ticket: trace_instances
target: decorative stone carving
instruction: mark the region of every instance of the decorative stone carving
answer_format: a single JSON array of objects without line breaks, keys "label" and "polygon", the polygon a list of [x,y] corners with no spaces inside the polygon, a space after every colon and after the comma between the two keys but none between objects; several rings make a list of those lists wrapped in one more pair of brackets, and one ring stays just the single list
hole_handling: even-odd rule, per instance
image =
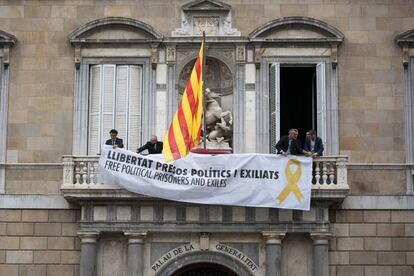
[{"label": "decorative stone carving", "polygon": [[246,57],[245,56],[245,46],[243,45],[238,45],[236,48],[236,61],[239,62],[245,62]]},{"label": "decorative stone carving", "polygon": [[206,36],[241,36],[240,31],[232,27],[232,18],[230,6],[219,2],[209,0],[201,1],[198,0],[183,6],[181,13],[181,27],[172,32],[172,37],[189,36],[201,36],[204,30]]},{"label": "decorative stone carving", "polygon": [[183,36],[190,35],[191,31],[191,26],[189,20],[184,12],[181,12],[181,27],[172,32],[172,36]]},{"label": "decorative stone carving", "polygon": [[240,31],[234,28],[232,28],[232,19],[230,11],[227,16],[223,21],[223,31],[225,35],[232,36],[230,35],[240,36]]},{"label": "decorative stone carving", "polygon": [[262,57],[265,50],[265,48],[262,48],[261,45],[256,45],[255,47],[254,60],[256,64],[256,66],[259,66],[262,60]]},{"label": "decorative stone carving", "polygon": [[408,46],[404,46],[402,47],[403,55],[403,64],[404,68],[407,68],[408,66],[410,57],[409,56],[409,50]]},{"label": "decorative stone carving", "polygon": [[208,233],[201,233],[200,238],[200,250],[204,251],[205,250],[209,250],[210,242],[210,234]]},{"label": "decorative stone carving", "polygon": [[[233,93],[233,80],[232,73],[225,63],[218,59],[214,58],[207,57],[206,59],[204,80],[207,86],[213,91],[221,95],[221,96],[225,96]],[[187,63],[181,71],[178,82],[178,92],[183,93],[186,83],[189,78],[194,62]],[[178,59],[181,60],[181,52]],[[197,53],[194,51],[194,57]],[[188,51],[186,54],[188,55]]]},{"label": "decorative stone carving", "polygon": [[0,49],[3,49],[3,52],[2,61],[5,67],[8,67],[10,62],[10,47],[14,45],[15,44],[17,40],[16,37],[8,33],[1,31],[0,32]]},{"label": "decorative stone carving", "polygon": [[176,51],[175,46],[167,46],[167,50],[166,61],[169,62],[175,62],[176,60]]},{"label": "decorative stone carving", "polygon": [[334,70],[337,66],[338,62],[338,49],[337,45],[332,45],[331,50],[331,63]]},{"label": "decorative stone carving", "polygon": [[402,49],[403,54],[402,57],[402,61],[404,68],[407,68],[409,63],[409,48],[413,48],[414,36],[414,29],[410,29],[410,30],[403,32],[399,34],[395,37],[395,41]]},{"label": "decorative stone carving", "polygon": [[8,46],[4,46],[3,49],[3,63],[5,67],[8,67],[10,63],[10,47]]},{"label": "decorative stone carving", "polygon": [[158,61],[158,44],[152,44],[151,47],[151,63],[153,68],[155,68]]},{"label": "decorative stone carving", "polygon": [[220,55],[224,56],[228,61],[232,61],[233,62],[235,58],[235,55],[233,50],[229,51],[230,50],[220,50]]},{"label": "decorative stone carving", "polygon": [[80,45],[76,45],[75,48],[75,54],[74,61],[76,68],[79,68],[80,67],[81,59],[81,49]]},{"label": "decorative stone carving", "polygon": [[204,31],[206,36],[213,36],[218,34],[219,28],[219,24],[220,18],[217,16],[194,16],[193,19],[193,34],[196,35],[202,35],[203,31]]},{"label": "decorative stone carving", "polygon": [[194,61],[197,56],[198,52],[199,51],[195,49],[193,50],[187,50],[177,51],[176,54],[176,58],[177,64],[182,64],[190,57],[194,57]]}]

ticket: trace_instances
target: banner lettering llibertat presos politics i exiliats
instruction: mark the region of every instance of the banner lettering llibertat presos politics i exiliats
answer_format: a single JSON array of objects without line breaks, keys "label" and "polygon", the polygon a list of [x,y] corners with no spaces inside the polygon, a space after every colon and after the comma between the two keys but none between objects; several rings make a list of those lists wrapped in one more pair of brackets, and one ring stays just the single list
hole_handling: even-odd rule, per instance
[{"label": "banner lettering llibertat presos politics i exiliats", "polygon": [[165,163],[161,154],[144,156],[122,149],[114,149],[110,146],[103,146],[99,162],[99,182],[109,184],[116,184],[132,192],[148,196],[183,202],[207,204],[296,209],[303,210],[310,210],[310,205],[312,170],[312,159],[308,157],[296,156],[285,156],[269,154],[231,154],[215,155],[195,154],[191,153],[186,157],[169,163]]}]

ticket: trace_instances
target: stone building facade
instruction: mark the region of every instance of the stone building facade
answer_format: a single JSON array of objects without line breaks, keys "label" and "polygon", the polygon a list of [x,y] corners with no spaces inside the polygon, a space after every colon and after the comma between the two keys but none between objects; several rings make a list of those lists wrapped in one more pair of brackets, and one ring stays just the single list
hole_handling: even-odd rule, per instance
[{"label": "stone building facade", "polygon": [[[204,271],[216,275],[230,275],[403,276],[414,274],[414,26],[414,2],[401,0],[355,1],[351,0],[311,1],[284,0],[274,1],[259,0],[255,1],[229,0],[222,1],[140,0],[56,0],[0,1],[0,275],[71,275],[200,275]],[[325,142],[325,156],[315,159],[311,210],[307,212],[277,209],[212,206],[178,203],[132,194],[114,185],[104,185],[96,182],[97,153],[109,127],[116,126],[131,151],[154,134],[162,137],[177,106],[181,91],[198,50],[203,29],[207,34],[207,86],[222,95],[222,105],[234,113],[232,148],[237,153],[271,153],[275,142],[290,127],[298,127],[301,133],[314,127]]]}]

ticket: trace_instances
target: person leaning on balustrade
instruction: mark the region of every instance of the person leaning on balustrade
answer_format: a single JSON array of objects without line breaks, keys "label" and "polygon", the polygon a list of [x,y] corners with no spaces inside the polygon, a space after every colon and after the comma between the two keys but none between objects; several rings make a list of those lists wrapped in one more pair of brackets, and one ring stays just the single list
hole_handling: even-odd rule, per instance
[{"label": "person leaning on balustrade", "polygon": [[324,148],[322,140],[320,137],[318,137],[315,130],[310,130],[309,133],[309,137],[306,138],[304,150],[307,152],[304,154],[310,156],[315,157],[322,156],[323,154]]},{"label": "person leaning on balustrade", "polygon": [[141,147],[137,149],[137,153],[141,153],[142,151],[147,150],[149,154],[158,154],[162,153],[163,146],[163,142],[158,141],[157,137],[156,135],[152,135],[147,143]]},{"label": "person leaning on balustrade", "polygon": [[298,130],[294,128],[290,129],[287,136],[283,136],[277,143],[275,147],[276,147],[277,151],[278,154],[287,155],[298,155],[305,154],[305,151],[302,149],[300,140],[297,139],[298,134]]}]

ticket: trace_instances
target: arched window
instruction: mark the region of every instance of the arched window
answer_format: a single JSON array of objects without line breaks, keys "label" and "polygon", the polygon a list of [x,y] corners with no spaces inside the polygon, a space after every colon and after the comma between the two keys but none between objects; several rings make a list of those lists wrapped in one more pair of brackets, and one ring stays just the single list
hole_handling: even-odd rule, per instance
[{"label": "arched window", "polygon": [[258,69],[256,84],[260,84],[261,90],[257,95],[257,116],[261,118],[268,118],[268,124],[259,125],[258,133],[263,133],[256,142],[258,152],[274,152],[275,143],[283,135],[287,135],[287,131],[291,128],[298,128],[303,141],[305,132],[315,128],[325,144],[325,154],[338,154],[339,150],[338,141],[338,98],[336,70],[337,62],[337,48],[343,39],[343,34],[335,28],[321,21],[305,17],[286,17],[269,22],[250,33],[249,38],[255,48],[254,59]]},{"label": "arched window", "polygon": [[114,128],[118,130],[119,135],[124,141],[124,146],[130,150],[134,150],[141,145],[143,137],[147,138],[150,134],[151,116],[155,109],[152,90],[154,89],[151,63],[156,63],[157,57],[157,47],[162,38],[161,34],[148,25],[135,19],[112,17],[95,20],[88,23],[72,32],[69,37],[71,43],[75,48],[76,81],[75,92],[73,153],[94,155],[100,152],[100,147],[109,137],[109,131]]}]

